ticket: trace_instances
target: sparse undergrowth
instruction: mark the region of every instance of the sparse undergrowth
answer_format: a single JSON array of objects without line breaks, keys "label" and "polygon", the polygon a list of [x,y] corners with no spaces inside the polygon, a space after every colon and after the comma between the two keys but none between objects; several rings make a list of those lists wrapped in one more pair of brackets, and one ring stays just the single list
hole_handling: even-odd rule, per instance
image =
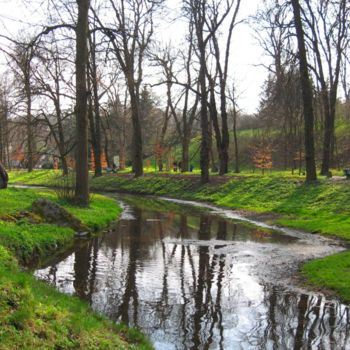
[{"label": "sparse undergrowth", "polygon": [[122,326],[118,326],[102,317],[93,313],[87,305],[76,298],[64,295],[44,283],[38,281],[28,273],[20,271],[17,261],[28,261],[34,256],[44,256],[60,247],[72,242],[74,235],[73,230],[49,224],[27,214],[32,202],[40,196],[58,202],[93,230],[98,230],[117,218],[121,210],[116,204],[114,200],[98,195],[94,196],[89,209],[78,208],[58,200],[53,192],[41,190],[11,188],[0,192],[0,350],[27,349],[152,349],[149,341],[138,331]]},{"label": "sparse undergrowth", "polygon": [[[197,180],[184,178],[148,176],[143,178],[133,179],[127,177],[108,175],[103,177],[91,179],[91,188],[98,191],[122,191],[134,193],[160,195],[186,199],[204,201],[235,209],[240,209],[260,213],[273,213],[276,218],[275,223],[311,232],[334,236],[350,241],[350,208],[348,199],[350,198],[350,182],[344,181],[339,182],[321,179],[317,184],[305,185],[301,177],[282,174],[274,176],[256,176],[233,176],[226,184],[210,184],[202,187]],[[307,263],[303,268],[303,273],[313,284],[334,290],[343,300],[350,301],[350,272],[350,253],[347,252]],[[53,183],[53,178],[61,175],[50,171],[37,171],[30,175],[21,172],[9,174],[13,182],[42,185],[49,185]]]}]

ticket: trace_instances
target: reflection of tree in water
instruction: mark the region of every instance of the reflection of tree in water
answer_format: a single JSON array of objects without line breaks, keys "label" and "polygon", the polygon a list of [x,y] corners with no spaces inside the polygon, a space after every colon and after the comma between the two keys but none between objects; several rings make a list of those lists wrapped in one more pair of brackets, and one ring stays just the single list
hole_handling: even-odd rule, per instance
[{"label": "reflection of tree in water", "polygon": [[84,245],[79,249],[75,252],[74,271],[74,277],[75,277],[73,285],[74,285],[75,293],[77,296],[85,300],[88,294],[89,279],[89,275],[91,263],[91,254],[93,243],[93,241],[89,241],[89,243]]},{"label": "reflection of tree in water", "polygon": [[[128,324],[130,323],[129,318],[129,313],[132,307],[133,313],[133,326],[138,327],[138,308],[139,302],[137,286],[136,282],[137,272],[137,265],[139,258],[139,253],[141,241],[142,229],[142,211],[136,208],[134,212],[135,218],[136,219],[132,221],[130,235],[129,258],[129,262],[126,274],[124,295],[122,297],[117,316],[123,323]],[[131,299],[132,299],[134,304],[130,305]]]},{"label": "reflection of tree in water", "polygon": [[[202,213],[199,219],[198,244],[186,244],[195,237],[197,217],[157,212],[145,211],[135,208],[135,220],[119,222],[116,232],[89,241],[77,250],[74,256],[74,287],[77,295],[90,301],[95,308],[106,313],[111,319],[122,321],[133,326],[138,326],[155,339],[186,349],[234,349],[231,334],[242,348],[271,349],[345,348],[349,343],[349,309],[343,305],[328,301],[324,297],[295,294],[273,286],[262,286],[257,295],[249,299],[244,288],[237,285],[235,264],[232,255],[219,254],[222,242],[240,235],[240,226]],[[47,270],[54,282],[63,275],[58,264]],[[206,241],[217,238],[219,246],[206,246]],[[145,274],[159,274],[151,283],[144,278]],[[167,237],[176,238],[175,243],[168,242]],[[185,240],[180,245],[177,240]]]},{"label": "reflection of tree in water", "polygon": [[[198,277],[196,289],[194,296],[195,303],[194,308],[193,322],[192,349],[197,349],[200,347],[204,349],[209,348],[213,341],[214,335],[214,330],[215,324],[219,330],[220,342],[219,340],[220,348],[223,348],[223,333],[221,307],[221,295],[223,272],[225,265],[225,255],[213,255],[210,262],[209,246],[200,246],[198,249],[199,258],[198,269]],[[209,240],[211,236],[210,232],[211,228],[211,222],[210,217],[201,215],[200,220],[200,227],[198,237],[201,240]],[[225,240],[227,235],[227,225],[225,221],[220,221],[218,226],[217,239],[221,240]],[[216,298],[214,299],[214,292],[212,289],[214,280],[216,283]],[[217,270],[217,264],[219,267]]]},{"label": "reflection of tree in water", "polygon": [[350,339],[350,327],[349,308],[334,301],[327,301],[325,297],[302,294],[287,293],[274,286],[265,286],[265,297],[263,303],[265,307],[266,317],[261,317],[253,326],[251,330],[242,336],[242,341],[258,349],[266,349],[266,344],[271,344],[273,349],[344,349],[348,348]]}]

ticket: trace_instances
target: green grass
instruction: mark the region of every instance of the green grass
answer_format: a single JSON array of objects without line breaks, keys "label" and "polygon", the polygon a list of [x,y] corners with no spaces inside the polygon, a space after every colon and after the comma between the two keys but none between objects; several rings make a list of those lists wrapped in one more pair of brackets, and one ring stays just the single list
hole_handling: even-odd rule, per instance
[{"label": "green grass", "polygon": [[[316,184],[306,185],[302,176],[292,175],[288,172],[273,172],[265,175],[246,173],[237,175],[231,174],[232,179],[224,185],[211,185],[201,186],[197,180],[172,178],[168,177],[147,176],[135,179],[110,175],[91,179],[91,189],[99,191],[121,191],[133,193],[150,194],[169,196],[186,199],[200,200],[235,209],[242,209],[260,213],[274,213],[279,217],[275,220],[280,224],[308,231],[337,236],[350,241],[350,207],[347,202],[350,197],[350,182],[336,182],[322,179]],[[36,172],[39,178],[33,182],[49,186],[53,174],[46,171],[37,171],[27,176],[22,173],[18,176],[16,172],[9,175],[13,183],[19,179],[22,183],[30,184]],[[47,180],[43,174],[47,176]]]},{"label": "green grass", "polygon": [[[73,229],[60,227],[40,221],[37,217],[23,214],[23,211],[28,211],[33,201],[39,197],[43,197],[57,202],[78,218],[92,230],[99,230],[117,218],[121,210],[114,200],[100,195],[94,195],[89,208],[78,208],[58,200],[54,192],[47,190],[10,188],[0,191],[0,350],[26,349],[152,349],[151,343],[138,331],[122,326],[117,326],[113,323],[93,313],[87,305],[76,298],[63,295],[44,283],[38,281],[29,274],[21,271],[16,260],[21,262],[28,261],[37,256],[43,257],[54,252],[58,249],[73,242],[74,234]],[[50,182],[52,172],[42,172],[40,182],[45,178]],[[35,181],[35,175],[30,173],[30,181]]]},{"label": "green grass", "polygon": [[43,283],[36,280],[27,273],[20,272],[14,268],[0,266],[0,349],[4,350],[21,349],[124,349],[151,349],[149,342],[137,331],[118,327],[104,318],[93,313],[86,304],[74,297],[64,295]]},{"label": "green grass", "polygon": [[303,266],[302,272],[307,279],[315,286],[324,286],[331,290],[335,291],[345,302],[350,302],[350,251],[349,251],[331,256],[325,258],[312,261]]},{"label": "green grass", "polygon": [[72,214],[78,218],[93,231],[99,230],[106,226],[112,221],[117,219],[121,210],[114,200],[100,195],[94,195],[88,209],[79,208],[64,202],[57,200],[55,193],[51,191],[34,189],[10,188],[0,191],[0,244],[8,248],[21,261],[28,261],[33,257],[38,257],[65,245],[73,241],[74,231],[69,228],[59,227],[42,222],[33,223],[24,215],[22,219],[16,215],[20,212],[29,210],[33,201],[40,197],[46,198],[56,202],[62,205]]}]

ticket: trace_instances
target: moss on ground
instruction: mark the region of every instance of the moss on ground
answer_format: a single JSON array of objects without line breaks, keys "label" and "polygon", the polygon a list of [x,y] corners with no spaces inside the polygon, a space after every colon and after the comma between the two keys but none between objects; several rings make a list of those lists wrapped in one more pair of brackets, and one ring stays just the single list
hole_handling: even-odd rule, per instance
[{"label": "moss on ground", "polygon": [[40,196],[58,202],[93,230],[100,229],[117,218],[121,210],[114,200],[98,195],[93,196],[90,207],[85,209],[75,207],[56,199],[55,193],[43,190],[9,188],[0,192],[0,350],[26,349],[152,349],[149,341],[138,331],[119,326],[92,312],[87,305],[76,298],[64,295],[44,283],[38,281],[28,273],[20,271],[17,260],[24,261],[30,260],[35,255],[44,256],[60,247],[72,242],[74,235],[73,230],[41,222],[34,223],[25,215],[21,216],[21,212],[30,208],[32,202]]}]

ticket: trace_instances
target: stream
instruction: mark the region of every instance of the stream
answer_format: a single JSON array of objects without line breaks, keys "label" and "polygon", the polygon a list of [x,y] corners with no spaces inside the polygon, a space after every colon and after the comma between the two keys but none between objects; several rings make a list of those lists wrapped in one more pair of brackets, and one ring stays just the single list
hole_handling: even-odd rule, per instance
[{"label": "stream", "polygon": [[77,240],[74,247],[36,267],[34,274],[37,278],[49,282],[62,292],[75,295],[87,301],[94,310],[117,322],[140,328],[159,350],[184,349],[350,349],[350,308],[334,299],[298,287],[293,278],[301,262],[314,258],[321,257],[344,250],[339,242],[323,237],[270,226],[243,218],[235,212],[189,202],[128,195],[111,195],[120,201],[124,209],[121,219],[106,232],[96,237]]}]

